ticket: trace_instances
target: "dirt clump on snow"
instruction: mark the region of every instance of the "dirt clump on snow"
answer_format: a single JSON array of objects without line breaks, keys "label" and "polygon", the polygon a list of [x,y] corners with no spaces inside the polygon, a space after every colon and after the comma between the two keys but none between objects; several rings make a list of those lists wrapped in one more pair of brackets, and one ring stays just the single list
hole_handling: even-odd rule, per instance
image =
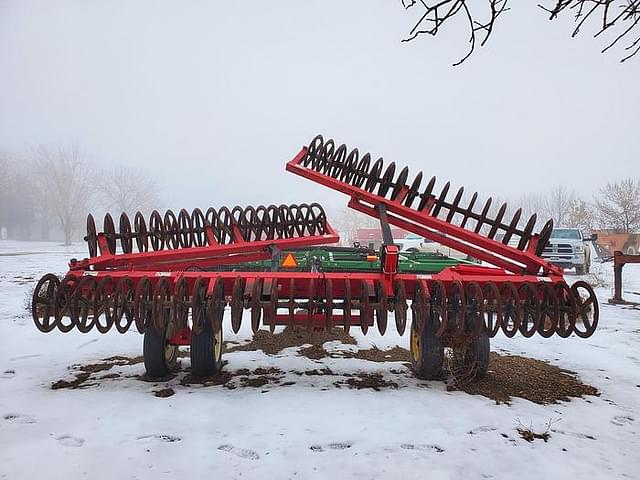
[{"label": "dirt clump on snow", "polygon": [[[222,386],[231,390],[235,389],[239,386],[243,387],[252,387],[257,388],[269,384],[279,384],[283,375],[286,373],[281,370],[276,368],[256,368],[255,370],[241,369],[233,371],[227,370],[223,370],[215,375],[208,377],[195,378],[190,374],[185,375],[180,381],[180,384],[184,386],[198,385],[205,386]],[[239,385],[235,381],[236,377],[241,381]]]},{"label": "dirt clump on snow", "polygon": [[94,385],[96,383],[86,383],[91,381],[120,377],[120,374],[114,373],[109,374],[96,378],[91,375],[109,370],[117,366],[135,365],[144,361],[141,356],[136,357],[114,356],[103,359],[102,362],[83,365],[73,365],[69,368],[76,371],[75,376],[72,380],[59,380],[51,384],[51,389],[55,390],[60,389],[78,389]]},{"label": "dirt clump on snow", "polygon": [[370,388],[376,391],[387,388],[398,389],[398,384],[392,381],[385,380],[382,374],[378,373],[369,373],[362,372],[352,375],[345,381],[334,382],[334,384],[338,389],[345,385],[353,389],[363,389]]},{"label": "dirt clump on snow", "polygon": [[549,430],[541,433],[534,432],[532,429],[522,426],[517,427],[517,431],[521,438],[530,443],[537,439],[540,439],[547,443],[550,437],[550,433]]},{"label": "dirt clump on snow", "polygon": [[167,398],[174,395],[175,391],[171,388],[164,388],[162,389],[153,391],[154,395],[155,396],[159,398]]},{"label": "dirt clump on snow", "polygon": [[523,398],[539,404],[550,404],[562,401],[569,401],[571,397],[581,397],[585,395],[599,395],[598,390],[594,387],[581,382],[574,372],[563,369],[540,360],[514,355],[502,355],[491,352],[488,372],[484,378],[459,386],[458,389],[470,394],[481,395],[492,399],[498,403],[509,403],[512,397]]},{"label": "dirt clump on snow", "polygon": [[342,352],[339,358],[353,358],[365,360],[373,362],[411,362],[411,354],[407,349],[397,346],[387,350],[382,350],[375,346],[371,347],[373,348],[359,350],[355,352],[350,352],[346,351]]},{"label": "dirt clump on snow", "polygon": [[[313,346],[319,346],[322,351],[321,344],[331,341],[339,341],[345,344],[356,344],[356,340],[342,329],[335,329],[331,331],[319,330],[309,330],[299,327],[287,327],[282,332],[274,333],[264,330],[260,330],[255,333],[251,341],[244,344],[230,347],[227,344],[226,352],[247,351],[261,350],[265,353],[271,355],[277,354],[286,348],[310,344]],[[316,349],[306,353],[316,356],[322,353]]]},{"label": "dirt clump on snow", "polygon": [[227,370],[221,370],[218,374],[211,376],[203,377],[199,377],[195,378],[189,373],[184,376],[180,381],[180,385],[184,386],[198,385],[203,386],[214,386],[221,385],[227,387],[228,382],[232,381],[234,376],[233,373]]}]

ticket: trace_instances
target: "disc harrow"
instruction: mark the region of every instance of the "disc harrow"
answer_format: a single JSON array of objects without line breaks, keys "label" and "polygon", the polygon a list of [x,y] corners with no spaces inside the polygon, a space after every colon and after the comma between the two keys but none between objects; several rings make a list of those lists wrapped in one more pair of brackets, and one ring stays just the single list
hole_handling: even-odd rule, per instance
[{"label": "disc harrow", "polygon": [[[353,262],[371,262],[372,253],[320,246],[339,240],[319,204],[223,208],[163,213],[153,211],[147,220],[139,211],[132,222],[126,214],[120,214],[117,231],[112,215],[105,214],[102,231],[98,232],[92,215],[87,218],[88,259],[71,261],[69,272],[62,278],[47,273],[36,285],[32,303],[33,320],[40,331],[125,333],[133,328],[144,335],[144,357],[148,375],[163,376],[174,366],[177,346],[191,346],[192,373],[209,376],[222,368],[222,333],[226,311],[232,332],[239,333],[246,313],[252,332],[284,326],[312,329],[357,329],[364,334],[373,329],[384,335],[391,326],[402,336],[409,326],[412,361],[415,373],[422,378],[438,378],[442,373],[445,347],[454,350],[456,358],[473,359],[474,375],[482,375],[487,370],[489,339],[500,333],[506,337],[591,336],[597,327],[599,316],[597,299],[592,288],[582,280],[568,286],[560,270],[538,256],[550,236],[551,221],[535,233],[536,215],[520,225],[521,209],[506,220],[504,204],[491,216],[491,199],[476,210],[477,193],[462,207],[463,188],[448,200],[448,183],[434,196],[434,177],[423,187],[421,172],[409,183],[409,170],[403,167],[397,175],[394,162],[385,168],[382,159],[372,162],[370,156],[318,136],[287,165],[287,170],[350,195],[350,207],[379,219],[385,242],[374,259],[380,270],[353,267]],[[401,255],[389,234],[392,223],[483,260],[491,265],[472,265],[467,262],[411,263],[408,271],[399,269]],[[300,268],[290,270],[280,265],[283,254],[306,257]],[[309,256],[311,246],[331,260],[329,268],[319,268]],[[269,269],[255,267],[257,261],[272,261]],[[333,256],[349,258],[349,264],[333,260]]]}]

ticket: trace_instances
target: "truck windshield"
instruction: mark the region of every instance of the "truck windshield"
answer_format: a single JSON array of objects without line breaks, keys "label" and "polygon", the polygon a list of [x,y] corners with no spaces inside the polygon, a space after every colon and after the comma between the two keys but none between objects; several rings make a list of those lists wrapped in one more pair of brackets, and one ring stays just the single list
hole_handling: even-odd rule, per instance
[{"label": "truck windshield", "polygon": [[575,229],[553,229],[552,231],[551,238],[566,239],[575,239],[579,240],[581,238],[579,230]]}]

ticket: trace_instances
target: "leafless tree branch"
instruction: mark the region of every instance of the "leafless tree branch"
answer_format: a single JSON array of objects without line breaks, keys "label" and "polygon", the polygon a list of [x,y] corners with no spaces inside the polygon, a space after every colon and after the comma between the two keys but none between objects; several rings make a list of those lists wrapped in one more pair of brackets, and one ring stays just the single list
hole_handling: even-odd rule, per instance
[{"label": "leafless tree branch", "polygon": [[436,3],[428,3],[424,0],[402,0],[402,4],[406,10],[419,6],[425,10],[418,19],[403,42],[409,42],[423,34],[435,36],[444,24],[455,17],[461,12],[465,19],[469,32],[469,51],[458,61],[454,65],[459,65],[467,59],[474,51],[477,44],[477,37],[481,35],[480,45],[483,46],[491,35],[493,31],[496,19],[504,12],[508,10],[507,5],[509,0],[487,0],[489,4],[489,11],[487,20],[480,21],[476,11],[471,9],[469,0],[441,0]]},{"label": "leafless tree branch", "polygon": [[[486,2],[484,10],[477,8],[478,0],[472,3],[475,7],[471,8],[472,0],[440,0],[434,3],[423,0],[401,0],[405,10],[416,9],[423,10],[403,42],[409,42],[424,34],[435,36],[443,26],[455,17],[463,18],[469,29],[469,51],[455,65],[460,65],[473,53],[478,43],[477,38],[481,35],[480,46],[484,46],[493,32],[498,17],[504,12],[510,10],[507,6],[509,0],[485,0],[480,3]],[[602,49],[603,54],[621,42],[629,42],[623,49],[628,52],[620,62],[624,62],[636,55],[640,50],[640,0],[550,0],[553,6],[549,8],[543,5],[537,5],[550,14],[548,19],[553,20],[565,11],[573,11],[576,24],[571,37],[577,36],[590,18],[599,18],[601,23],[594,37],[598,37],[606,31],[614,32],[615,37]]]}]

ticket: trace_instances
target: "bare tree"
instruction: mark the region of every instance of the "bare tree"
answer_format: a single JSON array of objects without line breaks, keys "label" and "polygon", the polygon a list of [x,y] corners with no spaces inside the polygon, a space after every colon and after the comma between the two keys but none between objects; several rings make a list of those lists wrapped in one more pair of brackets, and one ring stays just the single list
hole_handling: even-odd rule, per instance
[{"label": "bare tree", "polygon": [[600,190],[600,197],[595,199],[598,221],[603,228],[619,230],[626,233],[636,231],[640,226],[640,181],[636,180],[632,178],[628,178],[614,183],[609,183]]},{"label": "bare tree", "polygon": [[[509,0],[401,0],[405,9],[419,9],[420,13],[405,41],[411,41],[423,34],[435,36],[444,25],[454,18],[462,18],[467,25],[469,36],[469,49],[466,55],[453,65],[459,65],[471,55],[477,45],[483,46],[492,34],[497,20],[503,13],[509,10],[508,6]],[[640,49],[640,0],[547,0],[552,7],[539,6],[549,14],[552,21],[565,11],[573,11],[576,25],[571,37],[576,37],[588,20],[599,19],[599,25],[594,36],[598,37],[611,30],[614,39],[606,43],[603,53],[626,40],[623,62],[637,54]]]},{"label": "bare tree", "polygon": [[24,171],[25,160],[19,156],[5,153],[0,155],[0,228],[5,228],[9,238],[20,239],[29,238],[34,218],[35,207],[34,188],[28,173]]},{"label": "bare tree", "polygon": [[87,161],[86,156],[77,146],[66,148],[61,148],[56,151],[51,151],[42,146],[37,149],[35,156],[33,177],[36,183],[44,215],[55,218],[63,231],[66,245],[70,244],[74,236],[79,230],[94,198],[95,184],[93,169]]},{"label": "bare tree", "polygon": [[545,197],[541,193],[535,192],[532,192],[521,195],[516,203],[516,205],[522,208],[522,219],[528,220],[535,213],[537,221],[536,225],[540,227],[548,220],[545,202]]},{"label": "bare tree", "polygon": [[575,198],[569,207],[566,217],[566,226],[580,229],[584,232],[591,232],[595,225],[594,206],[580,198]]},{"label": "bare tree", "polygon": [[136,211],[147,212],[157,208],[158,194],[158,188],[154,180],[140,170],[129,167],[120,166],[111,169],[103,173],[102,192],[102,202],[106,208],[117,214],[124,212],[130,214]]},{"label": "bare tree", "polygon": [[345,207],[335,216],[336,220],[334,226],[341,234],[346,234],[345,238],[341,238],[342,242],[351,243],[357,230],[361,228],[374,228],[379,227],[380,224],[378,220],[361,213],[350,208]]},{"label": "bare tree", "polygon": [[554,219],[554,225],[558,227],[565,226],[569,226],[568,223],[570,209],[576,198],[575,194],[562,185],[559,185],[552,188],[548,195],[544,196],[543,211],[546,217]]},{"label": "bare tree", "polygon": [[9,188],[11,184],[11,178],[12,172],[8,157],[4,154],[0,154],[0,230],[4,227],[7,228],[10,209]]}]

